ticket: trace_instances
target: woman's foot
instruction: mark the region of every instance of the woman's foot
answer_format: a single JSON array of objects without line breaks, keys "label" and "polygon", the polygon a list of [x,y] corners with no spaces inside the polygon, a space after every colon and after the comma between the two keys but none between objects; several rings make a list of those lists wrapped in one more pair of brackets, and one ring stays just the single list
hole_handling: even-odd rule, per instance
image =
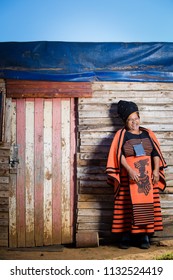
[{"label": "woman's foot", "polygon": [[131,241],[130,237],[130,233],[124,233],[122,236],[119,246],[119,248],[124,249],[128,249],[130,246],[130,241]]},{"label": "woman's foot", "polygon": [[150,248],[150,244],[148,235],[144,234],[146,235],[142,235],[140,241],[140,248],[143,249],[149,249]]}]

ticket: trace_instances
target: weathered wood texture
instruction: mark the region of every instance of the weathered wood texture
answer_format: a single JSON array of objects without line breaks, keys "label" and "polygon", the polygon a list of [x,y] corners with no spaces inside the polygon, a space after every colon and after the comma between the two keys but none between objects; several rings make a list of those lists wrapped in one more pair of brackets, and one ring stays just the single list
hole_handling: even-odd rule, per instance
[{"label": "weathered wood texture", "polygon": [[75,103],[73,98],[67,98],[45,99],[40,98],[34,99],[7,99],[6,111],[8,112],[6,120],[6,141],[12,145],[18,143],[19,164],[10,170],[9,224],[9,247],[28,247],[58,244],[72,243],[74,235],[73,229],[74,223],[74,195],[75,173],[75,131],[76,127],[75,122]]},{"label": "weathered wood texture", "polygon": [[9,194],[10,196],[9,189],[9,163],[10,149],[10,145],[0,144],[0,246],[4,246],[7,247],[8,245],[8,232],[9,216],[8,211],[9,213]]},{"label": "weathered wood texture", "polygon": [[0,79],[0,143],[3,143],[4,141],[4,120],[5,120],[4,116],[5,100],[6,95],[4,94],[6,93],[5,88],[5,84],[4,80]]},{"label": "weathered wood texture", "polygon": [[4,118],[5,98],[5,84],[4,80],[0,79],[0,94],[2,94],[0,115],[1,113],[0,120],[0,131],[1,129],[0,136],[0,246],[4,246],[7,247],[8,245],[8,237],[9,211],[9,194],[10,196],[9,187],[9,163],[10,149],[10,145],[4,143],[4,124],[5,116]]},{"label": "weathered wood texture", "polygon": [[99,245],[99,235],[97,231],[96,232],[92,231],[87,231],[89,232],[84,231],[86,232],[77,232],[76,235],[76,247],[98,247]]},{"label": "weathered wood texture", "polygon": [[61,82],[39,81],[17,80],[6,80],[6,83],[7,97],[16,98],[31,98],[35,97],[40,98],[53,98],[57,97],[62,98],[67,97],[91,97],[92,90],[91,89],[91,83],[87,82]]},{"label": "weathered wood texture", "polygon": [[[168,83],[132,83],[94,82],[92,85],[92,98],[79,98],[78,107],[79,124],[78,127],[78,143],[79,148],[78,153],[77,167],[78,189],[77,220],[77,232],[92,231],[98,231],[100,235],[106,236],[111,229],[113,202],[113,191],[111,187],[107,185],[105,170],[107,158],[110,146],[115,133],[123,125],[117,114],[117,104],[120,99],[128,100],[132,100],[138,104],[140,112],[142,126],[152,129],[156,134],[160,142],[162,151],[168,165],[166,172],[167,187],[162,197],[162,207],[165,229],[162,234],[166,234],[166,229],[172,224],[173,218],[173,126],[173,84]],[[173,229],[169,232],[173,237]]]}]

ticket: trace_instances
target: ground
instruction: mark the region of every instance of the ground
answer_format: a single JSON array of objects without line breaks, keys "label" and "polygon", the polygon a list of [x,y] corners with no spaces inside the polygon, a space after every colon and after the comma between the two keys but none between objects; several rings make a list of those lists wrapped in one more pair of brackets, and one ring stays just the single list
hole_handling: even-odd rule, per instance
[{"label": "ground", "polygon": [[163,240],[153,244],[152,244],[150,248],[146,250],[135,247],[132,247],[127,250],[119,249],[117,245],[100,245],[99,247],[87,248],[76,248],[73,246],[55,246],[43,248],[13,249],[4,248],[0,247],[0,259],[3,260],[152,260],[156,259],[162,255],[169,253],[173,253],[173,240]]}]

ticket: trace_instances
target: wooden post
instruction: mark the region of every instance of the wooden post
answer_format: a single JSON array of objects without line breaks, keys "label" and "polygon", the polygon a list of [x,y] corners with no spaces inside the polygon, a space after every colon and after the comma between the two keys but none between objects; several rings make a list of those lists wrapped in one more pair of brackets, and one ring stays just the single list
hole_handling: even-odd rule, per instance
[{"label": "wooden post", "polygon": [[98,232],[79,232],[77,233],[76,234],[76,247],[98,247],[99,245],[99,237]]}]

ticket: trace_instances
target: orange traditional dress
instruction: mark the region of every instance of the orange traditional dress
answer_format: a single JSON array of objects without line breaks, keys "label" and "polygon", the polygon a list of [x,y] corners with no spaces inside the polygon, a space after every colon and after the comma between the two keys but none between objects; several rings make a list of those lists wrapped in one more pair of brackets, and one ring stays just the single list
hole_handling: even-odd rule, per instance
[{"label": "orange traditional dress", "polygon": [[[120,130],[116,133],[111,146],[108,158],[106,171],[108,175],[108,183],[114,187],[114,204],[112,228],[112,232],[119,233],[129,231],[132,233],[144,233],[149,234],[159,230],[163,230],[162,218],[160,202],[159,190],[163,191],[166,186],[164,172],[166,164],[161,152],[159,143],[154,133],[150,130],[140,127],[142,133],[139,135],[133,134],[129,132],[124,128]],[[121,156],[123,153],[126,158],[127,163],[132,167],[137,170],[140,175],[138,183],[130,180],[127,171],[121,164]],[[157,185],[152,185],[153,156],[160,156],[160,168],[159,172],[160,178]],[[134,146],[139,144],[142,142],[145,154],[140,156],[135,156]]]}]

